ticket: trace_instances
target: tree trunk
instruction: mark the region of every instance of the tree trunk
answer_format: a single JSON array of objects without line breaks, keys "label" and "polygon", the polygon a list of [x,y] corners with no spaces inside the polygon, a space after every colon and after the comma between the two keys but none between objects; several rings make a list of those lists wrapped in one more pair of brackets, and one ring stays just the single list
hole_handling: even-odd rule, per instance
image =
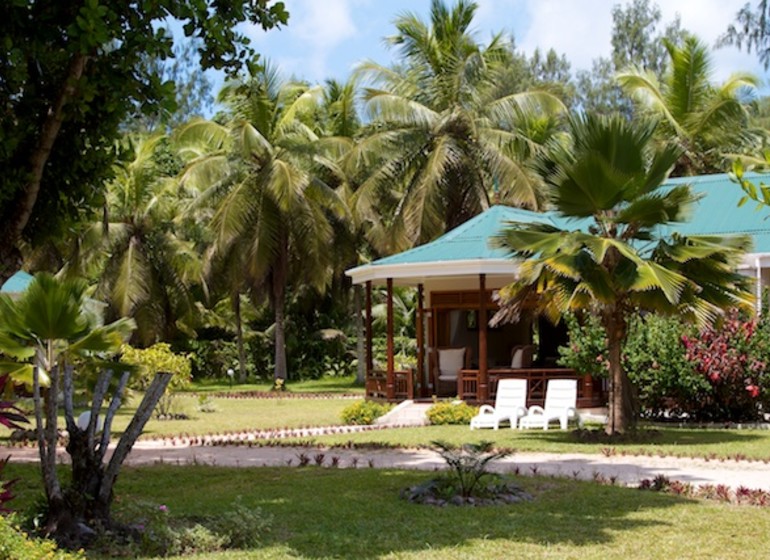
[{"label": "tree trunk", "polygon": [[111,457],[104,471],[100,487],[91,507],[91,514],[93,518],[102,520],[109,523],[110,517],[110,508],[113,497],[113,488],[122,465],[149,419],[159,400],[163,395],[172,377],[170,373],[158,372],[147,389],[143,398],[128,426],[121,436]]},{"label": "tree trunk", "polygon": [[609,416],[606,430],[608,434],[624,433],[634,425],[634,419],[631,384],[622,362],[622,348],[627,334],[627,321],[622,311],[614,307],[604,312],[602,316],[602,322],[607,335],[607,341],[610,385],[609,398]]},{"label": "tree trunk", "polygon": [[285,294],[288,270],[288,240],[284,234],[279,244],[279,253],[272,269],[272,277],[271,296],[275,318],[274,340],[275,344],[275,368],[274,379],[287,380],[287,367],[285,333]]},{"label": "tree trunk", "polygon": [[23,190],[14,203],[15,212],[12,218],[3,226],[0,235],[0,285],[13,275],[18,269],[20,255],[17,245],[33,211],[39,192],[45,167],[63,122],[64,108],[75,94],[77,82],[81,79],[88,59],[85,54],[77,54],[70,62],[67,74],[54,104],[49,109],[47,116],[42,124],[39,138],[30,155],[28,162],[28,178]]},{"label": "tree trunk", "polygon": [[365,343],[365,338],[364,323],[362,313],[362,286],[357,284],[354,288],[355,314],[355,321],[357,341],[357,359],[358,357],[356,382],[362,386],[365,382],[366,366]]},{"label": "tree trunk", "polygon": [[230,295],[235,317],[236,327],[236,335],[239,366],[239,379],[240,383],[245,383],[247,379],[246,361],[244,345],[243,334],[241,311],[240,293],[235,293]]}]

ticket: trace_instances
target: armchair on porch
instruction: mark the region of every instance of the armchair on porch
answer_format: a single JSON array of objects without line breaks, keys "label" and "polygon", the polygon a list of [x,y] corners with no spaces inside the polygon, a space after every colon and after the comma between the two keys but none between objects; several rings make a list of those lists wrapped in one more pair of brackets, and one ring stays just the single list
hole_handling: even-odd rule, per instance
[{"label": "armchair on porch", "polygon": [[533,356],[535,351],[535,346],[530,344],[513,346],[511,353],[511,369],[520,369],[532,367]]},{"label": "armchair on porch", "polygon": [[469,369],[471,362],[471,351],[470,347],[461,347],[457,348],[438,348],[432,351],[432,371],[434,390],[437,396],[452,396],[458,394],[458,381],[461,369]]}]

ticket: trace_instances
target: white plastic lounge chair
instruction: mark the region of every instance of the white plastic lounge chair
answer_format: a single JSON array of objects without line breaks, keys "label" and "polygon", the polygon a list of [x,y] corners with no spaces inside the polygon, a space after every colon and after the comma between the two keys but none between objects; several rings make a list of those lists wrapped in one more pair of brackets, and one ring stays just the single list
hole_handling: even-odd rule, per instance
[{"label": "white plastic lounge chair", "polygon": [[542,428],[547,431],[550,421],[559,420],[561,429],[566,430],[568,426],[568,421],[570,417],[576,418],[580,425],[581,421],[576,409],[577,393],[577,380],[571,379],[553,379],[548,381],[544,407],[536,405],[530,407],[525,416],[520,419],[519,428]]},{"label": "white plastic lounge chair", "polygon": [[470,424],[471,430],[478,428],[492,428],[498,430],[500,422],[509,421],[512,429],[516,428],[519,417],[524,416],[527,412],[526,406],[527,390],[527,379],[503,379],[498,382],[495,402],[495,406],[482,405],[478,415],[472,418]]}]

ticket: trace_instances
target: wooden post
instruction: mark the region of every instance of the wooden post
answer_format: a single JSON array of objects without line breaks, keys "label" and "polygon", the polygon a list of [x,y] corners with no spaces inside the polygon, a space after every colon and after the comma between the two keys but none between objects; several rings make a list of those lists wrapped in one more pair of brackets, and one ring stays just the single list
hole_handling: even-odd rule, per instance
[{"label": "wooden post", "polygon": [[387,309],[387,360],[386,383],[386,392],[388,401],[395,399],[394,337],[394,321],[393,298],[393,282],[392,278],[387,278],[387,301],[386,305]]},{"label": "wooden post", "polygon": [[421,397],[426,384],[424,373],[424,326],[423,303],[423,283],[418,284],[417,299],[417,309],[416,318],[417,322],[416,329],[417,359],[417,377],[420,389]]},{"label": "wooden post", "polygon": [[373,356],[372,309],[372,285],[371,281],[366,281],[366,293],[365,297],[366,319],[365,329],[366,333],[366,374],[367,378],[371,376],[373,369]]},{"label": "wooden post", "polygon": [[485,402],[489,399],[488,376],[487,345],[487,307],[486,282],[485,274],[480,274],[479,277],[479,317],[477,322],[479,335],[479,374],[477,398],[479,402]]}]

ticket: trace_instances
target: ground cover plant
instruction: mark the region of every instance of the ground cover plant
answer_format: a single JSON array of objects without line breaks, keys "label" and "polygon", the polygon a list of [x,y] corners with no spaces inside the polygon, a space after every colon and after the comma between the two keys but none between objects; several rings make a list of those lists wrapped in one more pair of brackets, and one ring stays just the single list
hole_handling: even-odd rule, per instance
[{"label": "ground cover plant", "polygon": [[[416,558],[611,558],[641,557],[655,559],[679,558],[685,550],[688,558],[713,558],[716,550],[732,558],[764,558],[770,542],[770,508],[739,507],[652,492],[563,479],[521,478],[519,484],[535,497],[531,502],[481,508],[432,508],[409,503],[399,498],[400,489],[433,477],[433,473],[362,468],[351,470],[312,467],[257,468],[173,467],[168,465],[125,470],[117,488],[116,514],[137,500],[165,505],[170,516],[181,520],[227,513],[238,496],[245,507],[258,508],[273,521],[257,547],[225,552],[185,556],[192,559],[365,558],[411,559]],[[13,465],[13,474],[22,478],[18,489],[24,490],[17,504],[22,513],[33,505],[36,474],[31,466]],[[736,540],[735,535],[745,534],[747,515],[751,520],[751,538]],[[206,482],[206,492],[200,492],[201,480]]]}]

